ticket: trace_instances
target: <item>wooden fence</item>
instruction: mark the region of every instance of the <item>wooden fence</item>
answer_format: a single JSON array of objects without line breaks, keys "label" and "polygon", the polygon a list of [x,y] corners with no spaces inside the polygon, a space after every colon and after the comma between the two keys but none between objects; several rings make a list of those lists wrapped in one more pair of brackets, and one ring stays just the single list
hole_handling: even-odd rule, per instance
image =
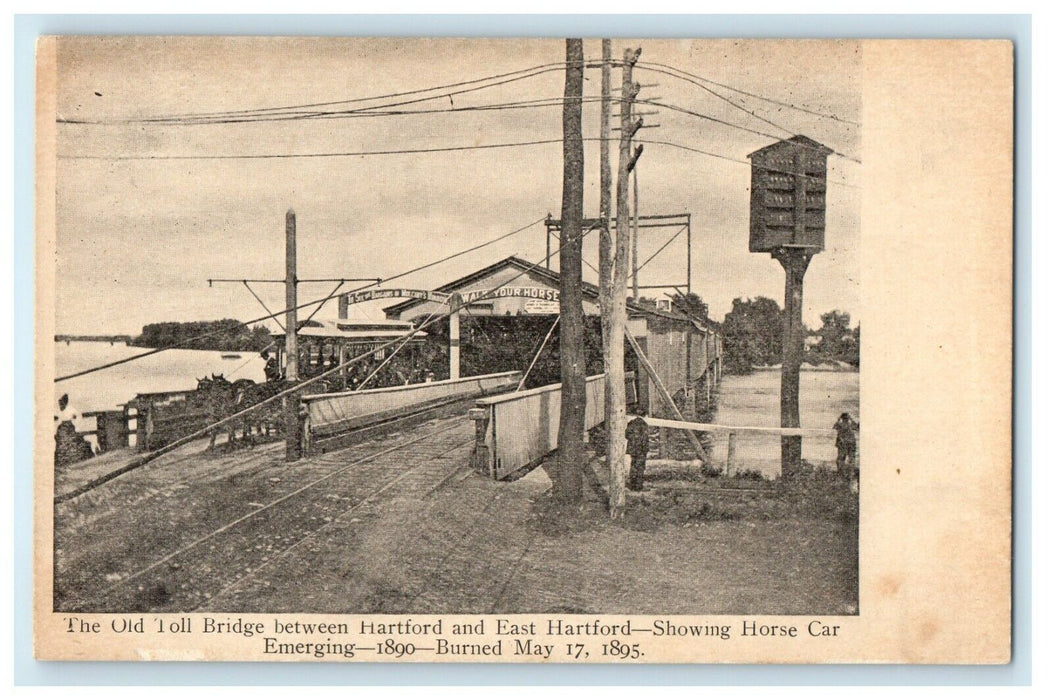
[{"label": "wooden fence", "polygon": [[[539,464],[543,458],[558,447],[558,430],[560,414],[561,383],[478,400],[469,415],[476,423],[476,443],[472,458],[475,469],[496,479],[501,479],[526,467]],[[605,388],[602,374],[586,378],[586,431],[603,423]],[[626,373],[627,404],[635,404],[637,398],[635,373]]]},{"label": "wooden fence", "polygon": [[135,446],[137,441],[138,408],[134,404],[130,403],[117,410],[103,411],[90,411],[83,414],[85,418],[94,418],[96,427],[92,430],[79,431],[78,435],[87,438],[94,436],[99,453]]}]

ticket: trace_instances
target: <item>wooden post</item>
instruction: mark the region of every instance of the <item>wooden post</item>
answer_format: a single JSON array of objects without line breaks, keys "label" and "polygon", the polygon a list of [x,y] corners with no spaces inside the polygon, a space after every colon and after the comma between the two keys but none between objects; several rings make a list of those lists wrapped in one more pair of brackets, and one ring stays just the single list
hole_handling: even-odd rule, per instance
[{"label": "wooden post", "polygon": [[449,316],[449,379],[460,379],[460,320],[459,316],[462,299],[458,293],[454,292],[450,296],[448,301],[451,312]]},{"label": "wooden post", "polygon": [[685,331],[685,382],[684,386],[685,394],[685,410],[694,419],[692,403],[694,398],[693,380],[691,366],[692,356],[692,340],[693,342],[692,326],[689,322]]},{"label": "wooden post", "polygon": [[340,342],[338,346],[338,363],[340,367],[339,377],[342,389],[346,391],[348,385],[347,368],[344,364],[346,359],[346,342]]},{"label": "wooden post", "polygon": [[136,439],[136,452],[147,452],[147,435],[146,412],[144,409],[144,401],[137,399],[135,402],[135,411],[136,427],[135,431]]},{"label": "wooden post", "polygon": [[145,451],[149,451],[155,429],[154,422],[154,414],[152,405],[147,405],[145,412],[141,411],[140,415],[145,414],[144,420],[145,426],[144,435]]},{"label": "wooden post", "polygon": [[728,433],[728,448],[725,472],[727,476],[733,475],[733,469],[735,469],[736,449],[737,436],[736,432],[732,431]]},{"label": "wooden post", "polygon": [[492,477],[490,465],[489,449],[486,443],[486,435],[490,422],[490,409],[477,407],[469,409],[468,415],[469,419],[475,422],[475,442],[470,459],[473,470],[483,475]]},{"label": "wooden post", "polygon": [[565,97],[563,105],[563,176],[560,259],[560,314],[562,321],[560,340],[561,397],[559,429],[559,452],[553,486],[554,500],[565,503],[579,503],[582,499],[582,465],[585,461],[583,440],[586,396],[584,338],[584,315],[582,297],[582,252],[584,165],[582,130],[582,97],[584,73],[583,40],[567,38]]},{"label": "wooden post", "polygon": [[[799,397],[800,369],[803,358],[804,346],[802,314],[803,281],[812,253],[796,249],[783,249],[772,254],[782,265],[786,273],[780,408],[781,426],[785,428],[800,428]],[[801,463],[801,436],[781,436],[781,459],[783,475],[799,470]]]},{"label": "wooden post", "polygon": [[[297,319],[296,232],[295,212],[291,209],[286,213],[286,321],[285,327],[286,383],[292,385],[298,383],[298,356],[297,337],[298,323]],[[294,393],[284,398],[285,412],[286,461],[290,462],[297,461],[301,456],[299,413],[299,393]]]}]

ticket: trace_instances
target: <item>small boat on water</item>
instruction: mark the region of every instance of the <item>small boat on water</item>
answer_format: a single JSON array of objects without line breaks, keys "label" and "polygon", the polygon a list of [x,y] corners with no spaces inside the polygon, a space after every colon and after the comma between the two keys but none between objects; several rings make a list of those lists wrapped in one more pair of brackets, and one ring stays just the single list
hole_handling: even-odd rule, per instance
[{"label": "small boat on water", "polygon": [[232,360],[241,359],[241,355],[234,353],[225,353],[221,355],[221,359],[228,360]]}]

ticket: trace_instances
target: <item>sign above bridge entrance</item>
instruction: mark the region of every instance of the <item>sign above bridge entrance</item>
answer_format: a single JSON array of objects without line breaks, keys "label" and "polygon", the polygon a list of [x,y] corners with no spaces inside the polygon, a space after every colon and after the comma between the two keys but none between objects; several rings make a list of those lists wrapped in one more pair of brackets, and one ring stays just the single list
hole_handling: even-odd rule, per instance
[{"label": "sign above bridge entrance", "polygon": [[485,297],[485,300],[508,298],[525,298],[559,303],[559,289],[547,287],[501,287],[495,290],[490,288],[466,291],[461,294],[465,303],[470,303]]},{"label": "sign above bridge entrance", "polygon": [[353,304],[379,299],[400,298],[409,298],[442,303],[446,303],[449,299],[449,294],[427,290],[411,289],[372,289],[345,295],[346,303]]}]

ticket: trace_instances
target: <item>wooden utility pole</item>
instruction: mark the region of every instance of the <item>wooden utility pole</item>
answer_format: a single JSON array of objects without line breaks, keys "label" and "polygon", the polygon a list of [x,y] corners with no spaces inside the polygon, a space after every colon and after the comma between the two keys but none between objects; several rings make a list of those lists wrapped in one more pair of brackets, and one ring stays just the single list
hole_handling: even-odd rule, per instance
[{"label": "wooden utility pole", "polygon": [[[605,378],[604,424],[607,430],[606,451],[609,476],[609,502],[612,508],[616,498],[616,465],[625,451],[624,427],[619,435],[616,418],[617,408],[617,393],[615,389],[612,347],[616,344],[623,345],[623,341],[613,326],[614,281],[613,266],[614,251],[610,230],[611,206],[611,171],[609,147],[610,133],[611,64],[612,60],[611,39],[602,39],[600,134],[600,194],[599,217],[600,224],[599,271],[600,310]],[[620,498],[624,503],[624,487]]]},{"label": "wooden utility pole", "polygon": [[582,468],[584,454],[585,404],[586,398],[584,337],[584,316],[582,298],[582,231],[584,183],[584,161],[582,131],[582,99],[584,72],[583,39],[567,39],[565,97],[563,108],[564,162],[561,224],[560,271],[560,316],[563,324],[560,332],[561,404],[558,442],[559,446],[556,473],[552,483],[555,500],[566,503],[576,503],[582,500]]},{"label": "wooden utility pole", "polygon": [[633,173],[633,219],[632,242],[632,294],[634,301],[639,301],[638,259],[639,214],[638,207],[638,177],[637,172],[634,168]]},{"label": "wooden utility pole", "polygon": [[[286,382],[291,385],[298,382],[297,311],[297,282],[296,273],[297,269],[296,222],[295,213],[291,208],[286,215],[286,322],[285,326]],[[286,461],[297,461],[301,456],[299,421],[299,396],[297,392],[285,397],[285,417]]]},{"label": "wooden utility pole", "polygon": [[600,153],[599,244],[599,279],[601,327],[605,364],[607,360],[606,350],[610,344],[610,320],[613,246],[610,231],[611,199],[611,171],[609,147],[610,130],[611,64],[612,59],[610,39],[602,39],[600,126]]},{"label": "wooden utility pole", "polygon": [[610,469],[610,512],[612,517],[620,517],[624,510],[626,497],[625,491],[629,470],[626,454],[626,403],[624,360],[624,337],[627,323],[626,300],[631,242],[629,190],[629,180],[643,147],[639,145],[633,153],[632,140],[635,133],[642,125],[642,120],[633,121],[633,102],[639,90],[632,78],[633,67],[640,54],[639,48],[635,51],[626,49],[623,59],[620,121],[619,164],[617,187],[617,233],[611,289],[610,330],[611,341],[607,349],[606,391],[608,412],[606,416],[608,432],[607,458]]},{"label": "wooden utility pole", "polygon": [[[802,320],[803,280],[812,256],[812,252],[795,249],[786,249],[773,254],[783,267],[786,275],[783,329],[783,343],[781,377],[780,423],[783,428],[800,428],[799,398],[800,372],[804,350],[803,324]],[[781,438],[782,469],[785,475],[800,467],[802,451],[802,438],[798,436],[785,436]]]},{"label": "wooden utility pole", "polygon": [[449,316],[449,380],[460,379],[460,309],[463,304],[461,295],[457,293],[452,293],[448,301],[451,312]]}]

